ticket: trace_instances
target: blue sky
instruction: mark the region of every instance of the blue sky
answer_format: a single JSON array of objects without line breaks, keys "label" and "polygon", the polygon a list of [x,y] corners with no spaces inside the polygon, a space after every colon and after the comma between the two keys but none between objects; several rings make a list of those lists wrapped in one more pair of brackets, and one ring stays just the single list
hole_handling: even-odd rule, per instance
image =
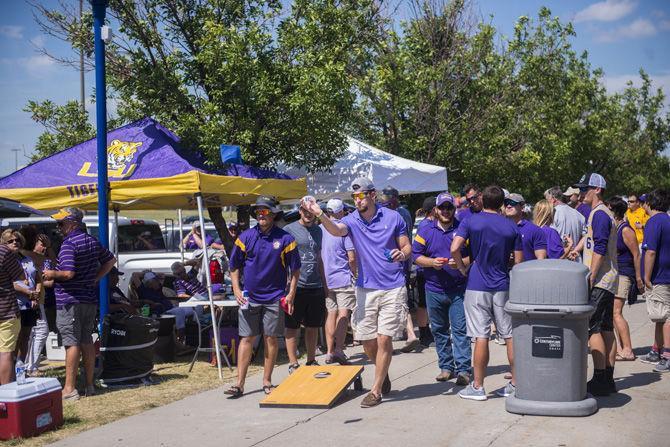
[{"label": "blue sky", "polygon": [[[547,6],[564,21],[573,21],[577,35],[573,43],[577,51],[588,50],[592,66],[604,68],[605,76],[604,82],[610,91],[621,91],[629,79],[639,84],[638,72],[641,67],[652,77],[655,86],[663,88],[666,94],[670,96],[670,0],[544,0],[475,0],[474,10],[487,21],[491,21],[504,35],[511,35],[516,19],[524,14],[534,18],[541,6]],[[28,163],[24,153],[29,156],[42,128],[31,120],[29,114],[22,111],[28,101],[50,99],[57,103],[79,98],[79,74],[70,68],[61,66],[36,51],[36,47],[44,45],[55,54],[72,57],[76,56],[66,44],[42,34],[34,21],[30,5],[22,0],[0,0],[0,126],[0,176],[13,172],[15,165],[15,153],[11,149],[18,149],[18,166]],[[86,75],[86,96],[91,94],[94,81],[93,73]],[[38,0],[50,7],[57,4],[56,0]],[[79,0],[62,0],[76,8]]]}]

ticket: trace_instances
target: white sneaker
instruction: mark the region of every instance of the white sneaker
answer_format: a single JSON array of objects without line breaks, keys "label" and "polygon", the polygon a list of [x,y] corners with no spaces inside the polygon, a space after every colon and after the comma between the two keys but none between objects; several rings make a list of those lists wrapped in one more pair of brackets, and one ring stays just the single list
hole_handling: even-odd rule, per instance
[{"label": "white sneaker", "polygon": [[466,399],[480,401],[484,401],[488,399],[486,392],[484,387],[479,388],[475,388],[473,384],[469,384],[469,385],[458,393],[459,397]]}]

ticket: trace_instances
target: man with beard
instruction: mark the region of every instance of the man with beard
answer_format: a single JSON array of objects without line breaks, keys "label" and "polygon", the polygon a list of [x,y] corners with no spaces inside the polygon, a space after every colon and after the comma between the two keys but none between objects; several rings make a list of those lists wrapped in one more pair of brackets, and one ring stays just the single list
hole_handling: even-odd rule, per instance
[{"label": "man with beard", "polygon": [[466,208],[461,209],[456,216],[459,222],[463,222],[472,215],[482,211],[483,206],[481,189],[476,184],[467,184],[463,189],[463,196],[466,206]]},{"label": "man with beard", "polygon": [[356,283],[357,308],[352,318],[352,322],[357,338],[363,342],[364,349],[369,359],[375,363],[375,378],[370,392],[361,403],[362,408],[374,407],[382,402],[382,396],[390,392],[391,384],[388,374],[393,349],[392,339],[405,322],[407,307],[407,294],[403,264],[411,255],[411,248],[404,220],[396,211],[376,205],[376,189],[369,179],[362,177],[352,181],[351,189],[356,211],[342,219],[339,223],[331,220],[319,207],[315,202],[303,202],[303,206],[322,220],[323,228],[334,236],[343,237],[350,233],[358,261],[358,277]]},{"label": "man with beard", "polygon": [[[456,265],[451,256],[450,249],[454,234],[458,226],[458,222],[454,217],[455,212],[454,197],[447,192],[439,194],[433,212],[435,218],[420,226],[412,244],[413,257],[416,264],[423,268],[427,308],[436,345],[440,374],[436,377],[436,381],[447,381],[455,377],[457,385],[464,386],[470,384],[471,354],[471,344],[466,334],[466,324],[463,303],[465,289],[466,277],[456,269]],[[464,263],[469,265],[469,258],[463,256]]]}]

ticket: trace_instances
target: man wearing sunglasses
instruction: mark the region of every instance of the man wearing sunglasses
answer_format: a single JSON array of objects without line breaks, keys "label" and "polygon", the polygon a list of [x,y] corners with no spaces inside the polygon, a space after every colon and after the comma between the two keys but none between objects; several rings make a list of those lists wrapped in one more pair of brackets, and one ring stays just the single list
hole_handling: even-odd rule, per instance
[{"label": "man wearing sunglasses", "polygon": [[481,212],[483,208],[482,195],[481,189],[476,184],[466,184],[463,189],[463,197],[466,207],[458,211],[456,218],[460,221],[458,222],[463,222],[472,215]]},{"label": "man wearing sunglasses", "polygon": [[362,177],[354,180],[351,185],[352,197],[355,203],[356,211],[343,218],[341,222],[334,222],[313,202],[302,203],[307,209],[321,219],[323,227],[334,236],[343,237],[350,234],[357,255],[358,265],[358,277],[356,281],[357,306],[352,318],[352,324],[356,333],[356,338],[362,341],[366,354],[375,364],[375,378],[370,392],[361,403],[361,407],[366,408],[375,406],[381,403],[383,394],[390,392],[391,384],[388,374],[393,349],[392,338],[400,331],[406,320],[407,304],[407,295],[403,263],[411,257],[411,248],[404,220],[396,211],[378,206],[375,201],[376,197],[375,187],[369,179]]},{"label": "man wearing sunglasses", "polygon": [[505,215],[516,224],[522,239],[523,255],[523,260],[528,261],[538,259],[546,259],[547,255],[547,241],[546,236],[539,226],[525,219],[523,215],[523,208],[525,204],[525,200],[522,195],[515,193],[511,193],[508,197],[504,199]]},{"label": "man wearing sunglasses", "polygon": [[612,212],[603,201],[603,194],[606,187],[606,181],[600,174],[590,173],[583,176],[574,186],[579,189],[585,203],[592,208],[586,223],[586,234],[575,248],[575,252],[582,250],[583,263],[590,269],[590,300],[596,308],[589,321],[589,343],[594,365],[594,375],[587,385],[588,392],[595,396],[605,396],[616,392],[613,376],[616,351],[613,321],[614,298],[618,288],[617,243],[617,231]]},{"label": "man wearing sunglasses", "polygon": [[638,244],[642,244],[644,237],[644,229],[649,217],[643,206],[638,194],[630,194],[628,197],[628,209],[626,213],[626,219],[631,227],[635,232]]},{"label": "man wearing sunglasses", "polygon": [[[255,338],[263,333],[265,357],[263,381],[263,389],[266,394],[270,393],[273,387],[271,378],[278,351],[277,337],[284,335],[284,313],[280,308],[280,300],[285,297],[288,315],[293,313],[295,296],[300,273],[301,263],[295,239],[288,233],[275,225],[275,219],[281,212],[274,197],[260,196],[250,208],[259,224],[241,233],[234,246],[230,259],[230,268],[233,291],[240,308],[238,314],[238,328],[240,339],[238,351],[238,383],[223,392],[235,399],[243,395],[247,371],[250,363]],[[287,292],[287,280],[290,272],[290,278]],[[243,272],[244,278],[243,285],[241,277]]]},{"label": "man wearing sunglasses", "polygon": [[[473,215],[459,225],[451,245],[451,255],[459,271],[468,278],[464,301],[466,319],[467,335],[476,339],[473,358],[474,370],[474,381],[459,393],[460,398],[483,401],[488,398],[483,386],[489,357],[489,341],[491,333],[491,323],[495,322],[498,333],[506,342],[508,361],[514,374],[513,359],[512,328],[511,316],[504,311],[504,306],[508,298],[509,286],[509,261],[513,252],[515,264],[523,261],[523,255],[521,237],[516,225],[510,220],[498,213],[504,202],[504,191],[496,185],[485,188],[482,195],[483,211]],[[514,375],[513,379],[503,388],[496,393],[500,396],[506,396],[514,392]],[[468,240],[472,259],[469,268],[463,260],[462,251]]]},{"label": "man wearing sunglasses", "polygon": [[[412,244],[412,254],[415,263],[422,268],[425,281],[426,300],[430,322],[435,340],[440,372],[436,379],[438,381],[447,381],[455,377],[457,385],[464,386],[470,384],[471,357],[471,344],[466,334],[466,326],[463,301],[465,291],[466,277],[456,269],[455,261],[451,257],[450,249],[454,234],[458,226],[458,221],[454,218],[455,210],[454,197],[447,192],[438,195],[433,214],[435,218],[420,226]],[[469,264],[469,258],[463,253],[464,263]]]}]

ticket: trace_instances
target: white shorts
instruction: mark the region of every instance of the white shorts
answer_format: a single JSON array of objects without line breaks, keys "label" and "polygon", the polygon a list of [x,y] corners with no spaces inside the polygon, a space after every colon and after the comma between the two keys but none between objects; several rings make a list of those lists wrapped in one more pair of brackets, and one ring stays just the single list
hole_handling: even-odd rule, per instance
[{"label": "white shorts", "polygon": [[356,308],[352,315],[352,326],[354,330],[354,338],[361,341],[374,339],[379,335],[394,337],[404,326],[407,316],[407,291],[405,285],[397,288],[388,290],[379,290],[356,287]]},{"label": "white shorts", "polygon": [[477,338],[490,338],[491,334],[491,323],[495,322],[497,332],[501,337],[506,339],[512,337],[512,320],[511,315],[504,310],[504,306],[508,299],[508,291],[489,292],[466,290],[464,301],[464,307],[466,318],[467,336]]}]

